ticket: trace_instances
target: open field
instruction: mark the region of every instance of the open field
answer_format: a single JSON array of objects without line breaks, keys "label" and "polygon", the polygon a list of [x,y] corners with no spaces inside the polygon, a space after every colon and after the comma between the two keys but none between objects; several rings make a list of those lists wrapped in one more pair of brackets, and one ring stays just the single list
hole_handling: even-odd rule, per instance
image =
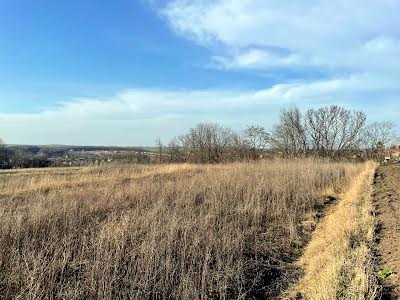
[{"label": "open field", "polygon": [[275,299],[301,276],[302,272],[296,261],[301,255],[324,205],[336,195],[349,189],[353,179],[371,172],[366,164],[336,163],[319,160],[303,160],[277,161],[202,166],[198,165],[118,166],[85,168],[7,171],[0,173],[0,294],[5,299],[15,298],[46,299],[58,298],[77,299]]}]

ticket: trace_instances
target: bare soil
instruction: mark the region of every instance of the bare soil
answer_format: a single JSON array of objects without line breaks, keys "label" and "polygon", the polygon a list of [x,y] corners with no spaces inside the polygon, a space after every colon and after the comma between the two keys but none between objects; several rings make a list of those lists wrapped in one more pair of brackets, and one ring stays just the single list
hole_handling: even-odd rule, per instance
[{"label": "bare soil", "polygon": [[381,271],[385,267],[396,272],[383,280],[384,290],[384,294],[383,299],[400,299],[400,166],[390,165],[388,166],[380,166],[375,174],[374,187],[374,194],[373,194],[377,212],[378,226],[378,235],[377,252],[379,267]]}]

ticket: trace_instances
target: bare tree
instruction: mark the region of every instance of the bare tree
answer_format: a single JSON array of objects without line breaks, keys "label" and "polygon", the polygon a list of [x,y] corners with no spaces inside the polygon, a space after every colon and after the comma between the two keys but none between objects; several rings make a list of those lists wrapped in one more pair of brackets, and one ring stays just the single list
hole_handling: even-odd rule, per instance
[{"label": "bare tree", "polygon": [[229,150],[229,155],[228,159],[231,161],[240,161],[244,160],[248,158],[248,147],[242,135],[235,132],[233,132],[230,141]]},{"label": "bare tree", "polygon": [[298,108],[293,108],[281,111],[279,122],[274,126],[272,134],[271,141],[273,147],[283,152],[286,156],[299,155],[306,154],[308,149],[307,142],[307,138],[301,114]]},{"label": "bare tree", "polygon": [[384,155],[385,148],[390,146],[396,141],[395,124],[390,121],[383,121],[381,122],[375,122],[369,125],[364,129],[363,134],[362,146],[365,150],[369,158],[382,159]]},{"label": "bare tree", "polygon": [[215,123],[200,123],[195,127],[190,129],[188,133],[180,137],[175,139],[180,148],[181,152],[185,160],[200,163],[217,163],[224,160],[224,155],[228,152],[229,146],[233,137],[233,132],[229,129]]},{"label": "bare tree", "polygon": [[385,121],[381,122],[375,122],[366,126],[366,127],[363,133],[364,134],[364,138],[363,142],[366,143],[363,145],[367,147],[371,146],[375,146],[379,142],[383,143],[385,146],[389,146],[395,139],[395,124],[390,121]]},{"label": "bare tree", "polygon": [[351,111],[335,105],[333,106],[323,107],[316,110],[312,109],[308,110],[305,115],[305,128],[310,141],[310,147],[313,151],[323,156],[336,156],[345,151],[357,148],[361,141],[363,128],[364,128],[366,120],[366,115],[360,111]]},{"label": "bare tree", "polygon": [[337,156],[344,152],[357,148],[361,142],[362,132],[365,125],[366,117],[364,113],[359,111],[351,111],[339,106],[330,106],[317,109],[309,109],[303,116],[297,107],[281,111],[279,122],[274,126],[272,137],[272,145],[277,149],[289,156],[294,155],[316,154],[322,156]]},{"label": "bare tree", "polygon": [[180,140],[180,138],[174,137],[169,143],[167,149],[168,154],[170,163],[171,162],[185,162],[186,160],[185,153],[184,153],[182,144]]},{"label": "bare tree", "polygon": [[160,138],[157,138],[156,141],[155,141],[159,156],[159,163],[161,164],[163,160],[162,161],[163,153],[163,146],[162,142]]},{"label": "bare tree", "polygon": [[244,144],[248,150],[251,159],[258,159],[268,145],[270,139],[270,135],[264,127],[260,126],[248,126],[243,133],[243,138]]}]

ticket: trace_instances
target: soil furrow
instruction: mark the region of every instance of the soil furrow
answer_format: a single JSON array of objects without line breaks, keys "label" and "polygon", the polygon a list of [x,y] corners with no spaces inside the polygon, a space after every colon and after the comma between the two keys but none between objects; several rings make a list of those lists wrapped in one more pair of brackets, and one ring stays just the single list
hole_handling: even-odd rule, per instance
[{"label": "soil furrow", "polygon": [[400,277],[398,273],[400,270],[400,167],[392,165],[389,166],[382,166],[377,169],[374,181],[374,200],[376,207],[377,220],[379,226],[377,250],[379,263],[384,286],[384,299],[400,299]]}]

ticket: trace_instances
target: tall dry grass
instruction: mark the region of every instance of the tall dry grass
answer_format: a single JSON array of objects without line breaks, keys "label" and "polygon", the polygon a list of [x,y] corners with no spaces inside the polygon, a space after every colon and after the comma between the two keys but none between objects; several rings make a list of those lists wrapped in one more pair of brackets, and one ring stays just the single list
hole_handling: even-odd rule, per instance
[{"label": "tall dry grass", "polygon": [[276,297],[297,275],[293,262],[299,255],[307,237],[307,231],[302,224],[324,204],[326,191],[345,189],[352,178],[361,172],[363,165],[312,160],[297,160],[211,166],[185,165],[111,167],[0,173],[0,295],[4,298],[52,299],[56,298],[79,299],[259,299]]}]

